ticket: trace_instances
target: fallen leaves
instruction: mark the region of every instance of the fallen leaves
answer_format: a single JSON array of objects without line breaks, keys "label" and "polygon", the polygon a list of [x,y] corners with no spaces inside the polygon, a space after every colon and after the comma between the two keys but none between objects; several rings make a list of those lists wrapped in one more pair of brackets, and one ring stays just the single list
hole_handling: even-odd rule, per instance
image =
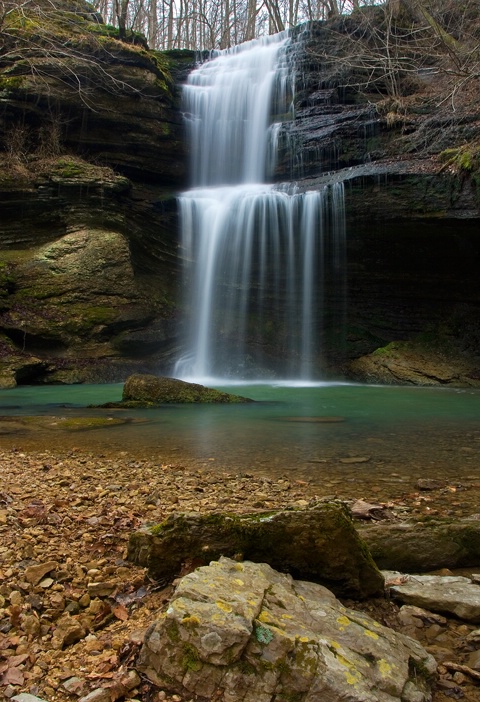
[{"label": "fallen leaves", "polygon": [[112,611],[113,615],[118,619],[122,621],[126,621],[129,617],[129,615],[128,611],[123,605],[119,604],[112,609]]},{"label": "fallen leaves", "polygon": [[[132,460],[127,456],[111,458],[88,454],[0,452],[3,482],[0,494],[0,511],[6,516],[0,522],[0,698],[8,685],[16,692],[33,691],[51,702],[66,702],[99,689],[98,700],[111,689],[120,695],[122,677],[134,666],[146,628],[151,624],[152,613],[166,606],[172,587],[148,581],[144,570],[123,560],[129,534],[145,522],[161,522],[174,511],[231,511],[240,513],[281,508],[302,509],[314,507],[325,494],[341,493],[341,485],[328,483],[328,460],[320,456],[314,460],[326,476],[322,491],[317,480],[303,479],[304,475],[275,477],[244,473],[237,475],[208,468],[193,469],[153,460]],[[426,503],[407,485],[401,499],[381,501],[373,473],[365,497],[348,501],[355,517],[374,520],[423,512]],[[428,493],[429,506],[451,499],[454,492],[446,488]],[[368,456],[349,456],[353,466],[344,465],[345,476],[363,468],[354,464]],[[142,682],[137,698],[146,701],[152,697]],[[358,483],[345,482],[349,494],[359,493]],[[375,500],[367,499],[374,492]]]}]

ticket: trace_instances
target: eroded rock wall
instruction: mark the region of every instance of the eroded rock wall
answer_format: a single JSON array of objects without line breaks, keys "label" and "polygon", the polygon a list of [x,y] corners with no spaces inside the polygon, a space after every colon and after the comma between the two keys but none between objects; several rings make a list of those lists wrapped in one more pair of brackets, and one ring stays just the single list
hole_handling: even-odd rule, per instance
[{"label": "eroded rock wall", "polygon": [[[111,27],[104,26],[86,3],[78,2],[66,16],[64,8],[40,1],[24,7],[29,20],[21,24],[13,11],[4,34],[11,50],[0,61],[0,133],[3,158],[0,175],[0,383],[9,387],[18,382],[74,382],[123,379],[134,369],[155,371],[168,369],[176,340],[175,318],[178,298],[177,214],[174,196],[186,178],[186,158],[177,82],[194,62],[192,52],[161,54],[147,50],[141,38],[130,44],[119,41]],[[34,41],[40,42],[45,59],[33,68],[27,57]],[[50,48],[64,41],[67,31],[70,47],[65,54]]]}]

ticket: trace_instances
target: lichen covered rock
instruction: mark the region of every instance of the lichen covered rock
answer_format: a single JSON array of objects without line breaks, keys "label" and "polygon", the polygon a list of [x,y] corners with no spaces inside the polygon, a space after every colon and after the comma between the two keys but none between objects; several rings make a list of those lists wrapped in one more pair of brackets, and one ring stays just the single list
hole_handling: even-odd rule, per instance
[{"label": "lichen covered rock", "polygon": [[225,702],[262,702],[295,700],[299,702],[327,701],[372,702],[425,702],[430,699],[430,688],[436,669],[436,662],[417,642],[382,626],[366,615],[343,607],[330,591],[320,585],[293,580],[291,576],[278,573],[266,564],[242,563],[223,558],[184,577],[179,584],[168,609],[147,631],[138,666],[153,682],[181,693],[186,691],[208,699],[218,698]]},{"label": "lichen covered rock", "polygon": [[290,573],[295,577],[312,580],[327,586],[337,594],[348,597],[363,598],[383,592],[383,579],[364,543],[357,534],[347,509],[339,503],[327,503],[310,510],[286,511],[247,515],[219,514],[202,515],[197,513],[171,515],[163,524],[131,534],[127,558],[147,568],[152,578],[162,579],[175,577],[186,560],[201,566],[221,556],[241,557],[257,562],[264,562],[281,571]]}]

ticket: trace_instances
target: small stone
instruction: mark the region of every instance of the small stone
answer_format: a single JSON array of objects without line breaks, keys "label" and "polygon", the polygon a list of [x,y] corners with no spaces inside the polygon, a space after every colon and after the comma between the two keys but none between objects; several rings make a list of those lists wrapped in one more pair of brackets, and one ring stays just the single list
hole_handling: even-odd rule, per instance
[{"label": "small stone", "polygon": [[480,650],[476,650],[470,654],[467,660],[467,665],[475,670],[480,670]]},{"label": "small stone", "polygon": [[16,590],[15,590],[10,593],[9,600],[11,605],[16,605],[14,606],[21,605],[23,602],[23,598],[20,592]]},{"label": "small stone", "polygon": [[68,614],[64,614],[61,619],[58,620],[57,625],[52,638],[52,646],[56,649],[61,649],[78,641],[85,636],[85,630],[78,620],[73,618]]},{"label": "small stone", "polygon": [[[453,690],[458,689],[456,684],[453,680],[445,678],[439,678],[441,679],[437,681],[437,687],[440,689]],[[439,667],[439,671],[440,673],[440,669]]]},{"label": "small stone", "polygon": [[300,499],[293,503],[293,506],[297,508],[304,508],[308,507],[309,503],[307,500]]},{"label": "small stone", "polygon": [[85,696],[80,698],[77,702],[111,702],[111,697],[109,689],[101,688],[97,688]]},{"label": "small stone", "polygon": [[402,702],[425,702],[426,698],[424,694],[420,690],[416,689],[415,685],[409,680],[405,685],[402,694]]},{"label": "small stone", "polygon": [[29,638],[36,638],[40,634],[41,624],[39,618],[34,614],[26,614],[23,619],[22,628]]},{"label": "small stone", "polygon": [[28,582],[33,585],[37,585],[41,581],[44,576],[57,568],[58,564],[56,561],[51,561],[41,564],[33,565],[27,568],[25,572],[25,577]]},{"label": "small stone", "polygon": [[114,636],[112,639],[112,649],[117,651],[121,649],[124,644],[124,637],[122,636]]},{"label": "small stone", "polygon": [[80,611],[80,606],[78,602],[75,602],[71,601],[73,602],[69,602],[65,608],[65,612],[74,615],[78,614]]},{"label": "small stone", "polygon": [[74,676],[63,682],[63,686],[67,692],[73,694],[80,695],[85,687],[86,682],[84,679]]},{"label": "small stone", "polygon": [[88,583],[87,587],[88,589],[88,594],[92,597],[103,597],[108,596],[112,594],[116,587],[116,583],[108,582],[95,582],[91,583]]},{"label": "small stone", "polygon": [[432,624],[425,632],[425,634],[428,640],[433,641],[438,635],[442,633],[442,629],[440,625],[436,624]]},{"label": "small stone", "polygon": [[480,643],[480,629],[476,629],[472,631],[467,635],[466,640],[470,643]]},{"label": "small stone", "polygon": [[100,599],[99,598],[95,598],[95,599],[91,601],[90,606],[89,604],[88,612],[94,615],[96,615],[103,611],[104,607],[104,605]]},{"label": "small stone", "polygon": [[78,601],[78,603],[81,607],[86,608],[90,605],[91,599],[90,595],[86,592]]},{"label": "small stone", "polygon": [[370,461],[370,457],[368,456],[360,456],[356,457],[348,457],[339,459],[340,463],[345,464],[349,464],[364,463]]},{"label": "small stone", "polygon": [[421,490],[428,491],[440,489],[446,487],[446,481],[429,478],[420,478],[417,482],[417,487]]},{"label": "small stone", "polygon": [[104,647],[103,643],[99,641],[97,637],[93,635],[88,635],[85,640],[85,650],[90,653],[94,651],[100,652]]},{"label": "small stone", "polygon": [[449,649],[437,645],[425,646],[425,649],[433,656],[438,663],[451,660],[455,657],[453,651]]},{"label": "small stone", "polygon": [[465,683],[467,680],[467,678],[462,672],[458,671],[453,674],[452,678],[455,683],[460,685]]},{"label": "small stone", "polygon": [[53,585],[54,581],[52,578],[46,578],[39,582],[39,587],[42,587],[43,589],[47,589],[51,587]]},{"label": "small stone", "polygon": [[12,702],[47,702],[45,699],[37,697],[37,696],[27,693],[21,693],[12,697]]}]

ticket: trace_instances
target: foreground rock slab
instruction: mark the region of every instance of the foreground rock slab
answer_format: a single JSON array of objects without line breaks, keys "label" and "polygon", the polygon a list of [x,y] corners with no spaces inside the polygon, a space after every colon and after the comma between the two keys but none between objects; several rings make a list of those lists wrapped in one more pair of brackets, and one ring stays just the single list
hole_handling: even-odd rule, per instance
[{"label": "foreground rock slab", "polygon": [[145,406],[158,405],[166,403],[245,403],[254,401],[247,398],[223,392],[197,384],[183,381],[178,379],[147,374],[134,374],[127,379],[124,385],[121,404],[125,406]]},{"label": "foreground rock slab", "polygon": [[406,604],[424,608],[431,611],[451,614],[463,620],[473,622],[480,622],[480,585],[470,578],[460,576],[404,575],[397,572],[385,572],[386,583],[390,590],[391,596]]},{"label": "foreground rock slab", "polygon": [[436,670],[436,662],[417,642],[380,625],[367,615],[343,607],[329,590],[317,584],[293,580],[291,576],[276,572],[270,566],[246,561],[242,563],[223,558],[186,576],[180,581],[167,611],[148,630],[139,660],[139,668],[154,682],[182,693],[186,691],[208,699],[218,698],[224,702],[318,701],[339,702],[347,699],[351,702],[425,702],[431,699],[430,689]]},{"label": "foreground rock slab", "polygon": [[356,531],[347,508],[340,503],[326,503],[309,510],[296,510],[242,515],[224,514],[174,514],[157,526],[133,533],[129,539],[128,559],[148,568],[150,576],[155,579],[173,579],[187,561],[194,566],[204,565],[223,556],[267,563],[280,571],[290,573],[295,577],[316,581],[328,587],[339,595],[360,599],[383,592],[384,581],[367,548]]}]

